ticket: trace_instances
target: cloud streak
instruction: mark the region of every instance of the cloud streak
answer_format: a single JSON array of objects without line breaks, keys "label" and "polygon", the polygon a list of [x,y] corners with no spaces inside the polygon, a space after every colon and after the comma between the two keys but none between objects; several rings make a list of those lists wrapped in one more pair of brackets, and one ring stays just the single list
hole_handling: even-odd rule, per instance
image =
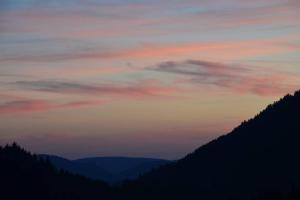
[{"label": "cloud streak", "polygon": [[[37,53],[33,55],[13,55],[0,57],[0,62],[6,62],[10,61],[19,62],[55,62],[73,60],[91,60],[134,59],[144,59],[149,58],[153,59],[170,58],[200,55],[203,57],[210,58],[217,57],[220,59],[240,59],[249,57],[266,56],[281,53],[286,53],[299,51],[300,49],[299,45],[289,45],[286,38],[279,39],[270,39],[242,40],[238,41],[216,42],[190,43],[180,44],[158,45],[145,44],[129,48],[125,48],[110,50],[96,48],[87,50],[83,49],[69,50],[58,54],[49,52],[45,54]],[[260,48],[263,44],[264,48]]]},{"label": "cloud streak", "polygon": [[179,62],[173,62],[171,61],[158,64],[158,66],[153,68],[148,68],[148,69],[157,71],[173,73],[178,74],[204,78],[208,76],[215,76],[222,77],[226,78],[226,77],[230,78],[231,77],[236,73],[246,72],[250,70],[243,68],[237,66],[224,64],[215,62],[211,62],[200,60],[187,60],[181,63]]},{"label": "cloud streak", "polygon": [[227,64],[198,60],[188,60],[181,62],[172,62],[172,61],[161,63],[154,67],[148,68],[148,70],[153,70],[158,72],[169,73],[179,75],[185,78],[181,82],[199,85],[210,85],[219,88],[225,88],[237,93],[250,93],[262,96],[274,96],[281,95],[285,93],[291,92],[297,89],[299,81],[299,74],[295,74],[278,72],[269,72],[252,67],[232,64]]},{"label": "cloud streak", "polygon": [[[19,32],[38,32],[41,34],[54,35],[83,38],[94,37],[108,37],[112,36],[117,37],[124,36],[148,34],[153,34],[153,27],[157,27],[154,30],[161,35],[166,31],[159,26],[166,24],[175,24],[180,28],[185,27],[186,29],[202,24],[207,26],[199,26],[202,30],[208,27],[212,27],[216,29],[224,29],[224,27],[235,28],[251,25],[260,25],[269,22],[270,24],[281,23],[278,25],[284,25],[292,23],[297,24],[297,20],[291,20],[295,17],[299,17],[298,10],[299,4],[297,0],[273,0],[266,2],[261,0],[251,1],[251,3],[232,0],[221,0],[216,3],[213,1],[203,1],[199,2],[192,0],[184,3],[178,2],[174,3],[168,2],[155,1],[131,2],[125,1],[111,4],[106,2],[104,3],[85,3],[77,2],[77,5],[65,5],[60,2],[56,2],[56,5],[62,5],[60,7],[48,5],[47,3],[39,4],[44,6],[29,5],[26,9],[13,9],[5,13],[4,17],[9,19],[17,18],[26,25],[17,28],[8,26],[12,31]],[[61,29],[53,31],[52,26],[59,27]],[[184,10],[184,15],[180,12],[174,12],[174,10]],[[78,24],[82,25],[80,30],[77,29]],[[158,20],[156,16],[159,16]]]},{"label": "cloud streak", "polygon": [[101,105],[105,102],[101,101],[76,101],[65,103],[56,103],[44,100],[36,100],[28,99],[26,100],[21,100],[9,101],[0,105],[0,114],[15,113],[23,113],[42,112],[57,109],[74,108],[78,108],[88,106],[92,106]]},{"label": "cloud streak", "polygon": [[99,84],[92,85],[90,84],[83,84],[79,83],[58,81],[44,80],[39,80],[37,81],[17,81],[11,84],[23,89],[32,90],[36,91],[58,93],[62,94],[81,95],[104,96],[127,96],[131,97],[158,96],[167,96],[172,95],[177,92],[177,89],[175,88],[164,86],[159,85],[158,82],[152,81],[145,82],[134,85],[122,86],[117,85]]}]

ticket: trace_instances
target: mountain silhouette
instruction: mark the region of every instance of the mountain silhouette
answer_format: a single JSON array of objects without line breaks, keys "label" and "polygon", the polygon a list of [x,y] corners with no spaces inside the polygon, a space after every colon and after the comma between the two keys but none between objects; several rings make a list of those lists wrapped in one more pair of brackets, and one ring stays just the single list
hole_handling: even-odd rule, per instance
[{"label": "mountain silhouette", "polygon": [[0,192],[1,199],[10,200],[30,199],[31,200],[79,200],[108,199],[106,200],[114,199],[113,189],[108,185],[101,181],[94,181],[87,178],[69,173],[69,172],[58,170],[48,161],[50,160],[43,159],[24,150],[15,143],[4,147],[0,147]]},{"label": "mountain silhouette", "polygon": [[98,180],[102,180],[111,183],[116,183],[120,182],[124,180],[132,180],[137,178],[141,175],[153,169],[165,164],[169,163],[171,161],[161,159],[145,158],[121,157],[96,157],[86,158],[74,160],[69,160],[61,157],[50,155],[39,155],[40,157],[48,159],[53,165],[59,169],[61,169],[90,178]]},{"label": "mountain silhouette", "polygon": [[279,101],[269,106],[255,117],[243,123],[228,134],[220,137],[199,148],[192,153],[174,163],[169,164],[144,175],[137,181],[125,184],[124,191],[132,199],[205,199],[300,199],[299,193],[300,179],[300,90],[293,95],[287,95]]}]

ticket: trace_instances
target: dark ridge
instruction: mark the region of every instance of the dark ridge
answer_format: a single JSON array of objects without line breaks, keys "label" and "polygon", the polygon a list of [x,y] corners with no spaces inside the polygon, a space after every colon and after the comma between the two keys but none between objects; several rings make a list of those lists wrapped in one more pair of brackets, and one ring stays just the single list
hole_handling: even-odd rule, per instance
[{"label": "dark ridge", "polygon": [[[199,148],[179,161],[159,168],[141,177],[138,181],[125,184],[126,192],[134,198],[138,199],[142,196],[152,199],[160,198],[181,199],[253,199],[260,198],[260,194],[264,193],[271,194],[275,192],[281,195],[285,199],[291,199],[290,196],[293,191],[298,191],[300,187],[300,161],[299,157],[300,151],[300,91],[296,91],[294,95],[288,95],[268,107],[253,118],[244,122],[228,134],[220,137]],[[135,192],[137,187],[139,192]]]},{"label": "dark ridge", "polygon": [[66,171],[58,171],[47,159],[43,159],[24,150],[15,143],[11,145],[7,145],[4,147],[0,147],[0,177],[1,199],[6,199],[8,200],[13,199],[48,200],[74,200],[113,199],[113,189],[105,183],[101,181],[94,181],[84,177],[72,174]]}]

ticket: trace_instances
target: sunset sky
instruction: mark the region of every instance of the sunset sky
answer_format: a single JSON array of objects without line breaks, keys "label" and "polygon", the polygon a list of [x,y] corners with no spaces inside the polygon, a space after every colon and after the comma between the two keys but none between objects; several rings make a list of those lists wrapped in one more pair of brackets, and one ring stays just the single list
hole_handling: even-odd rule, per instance
[{"label": "sunset sky", "polygon": [[176,159],[181,157],[214,138],[228,132],[244,120],[253,116],[266,106],[285,94],[300,89],[300,0],[294,0],[118,0],[0,0],[0,144],[16,141],[26,148],[34,152],[60,155],[69,158],[78,158],[88,156],[132,156]]}]

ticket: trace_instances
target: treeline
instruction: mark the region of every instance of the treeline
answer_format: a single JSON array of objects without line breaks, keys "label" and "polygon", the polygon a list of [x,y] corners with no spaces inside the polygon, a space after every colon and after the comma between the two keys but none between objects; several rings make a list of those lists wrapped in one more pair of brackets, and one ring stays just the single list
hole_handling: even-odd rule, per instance
[{"label": "treeline", "polygon": [[[130,181],[126,182],[121,186],[112,187],[105,183],[100,181],[96,181],[80,176],[69,173],[65,171],[58,170],[47,160],[43,159],[24,150],[16,144],[12,144],[4,147],[0,147],[0,190],[1,199],[10,200],[20,200],[24,199],[37,200],[102,200],[126,200],[153,199],[154,197],[149,190],[144,187],[139,181]],[[300,190],[294,184],[284,192],[265,190],[257,191],[250,195],[244,199],[251,200],[300,200]],[[155,199],[181,199],[175,196],[176,192],[173,193],[169,190],[162,190],[159,194],[155,194]],[[238,200],[240,199],[228,194],[217,200]],[[186,199],[194,199],[191,195],[195,195],[194,193],[188,194],[187,192]],[[176,190],[183,190],[184,188],[177,187]],[[206,198],[210,200],[215,198]]]},{"label": "treeline", "polygon": [[69,173],[65,171],[58,170],[47,160],[41,158],[26,151],[14,143],[14,144],[3,147],[0,147],[0,193],[1,199],[6,200],[14,199],[19,200],[25,199],[36,200],[85,200],[102,199],[106,200],[113,199],[115,191],[107,184],[103,182],[91,180],[87,178]]}]

